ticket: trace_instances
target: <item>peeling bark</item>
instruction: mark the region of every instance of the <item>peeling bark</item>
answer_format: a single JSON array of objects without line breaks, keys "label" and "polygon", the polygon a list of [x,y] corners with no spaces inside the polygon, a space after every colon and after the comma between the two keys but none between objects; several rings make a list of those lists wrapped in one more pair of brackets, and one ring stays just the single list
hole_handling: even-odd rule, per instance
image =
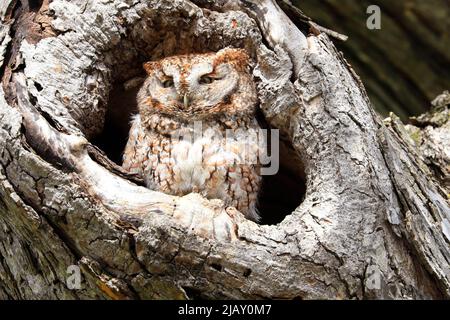
[{"label": "peeling bark", "polygon": [[[320,28],[307,38],[273,1],[159,1],[147,0],[96,2],[55,0],[44,10],[37,8],[33,20],[40,14],[50,19],[51,33],[40,32],[42,38],[31,41],[27,34],[8,38],[32,9],[16,7],[13,0],[3,15],[0,51],[4,57],[0,103],[0,298],[105,299],[267,298],[335,299],[408,298],[429,299],[450,297],[449,203],[431,171],[407,141],[397,120],[382,122],[372,109],[360,80]],[[227,46],[246,48],[252,55],[261,109],[269,125],[280,129],[293,148],[292,165],[304,171],[307,187],[302,203],[278,225],[260,225],[244,219],[240,213],[217,200],[209,201],[196,194],[174,197],[146,189],[89,142],[102,130],[110,92],[114,82],[125,82],[141,75],[140,65],[142,61],[178,53],[214,51]],[[80,265],[83,277],[82,290],[70,290],[67,286],[67,268],[71,265]]]}]

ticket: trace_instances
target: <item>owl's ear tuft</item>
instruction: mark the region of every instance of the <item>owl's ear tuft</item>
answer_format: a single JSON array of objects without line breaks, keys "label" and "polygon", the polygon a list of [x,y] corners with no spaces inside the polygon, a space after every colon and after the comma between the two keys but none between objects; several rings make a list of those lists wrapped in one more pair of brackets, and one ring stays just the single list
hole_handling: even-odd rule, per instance
[{"label": "owl's ear tuft", "polygon": [[150,62],[145,62],[143,65],[144,70],[149,74],[153,71],[155,66],[155,62],[148,61]]},{"label": "owl's ear tuft", "polygon": [[215,60],[215,65],[218,65],[222,63],[233,63],[237,69],[245,69],[250,63],[250,59],[249,55],[245,49],[230,48],[226,48],[221,50],[217,53],[217,57]]}]

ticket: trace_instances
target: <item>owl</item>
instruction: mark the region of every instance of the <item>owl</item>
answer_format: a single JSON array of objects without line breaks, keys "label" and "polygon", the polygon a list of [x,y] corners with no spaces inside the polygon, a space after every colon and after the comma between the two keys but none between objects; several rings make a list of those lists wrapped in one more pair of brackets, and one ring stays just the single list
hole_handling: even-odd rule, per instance
[{"label": "owl", "polygon": [[179,55],[145,63],[144,66],[147,76],[137,95],[138,114],[133,116],[128,140],[123,157],[123,168],[142,177],[147,187],[153,190],[179,196],[194,192],[198,193],[209,199],[222,199],[226,205],[235,207],[249,219],[258,221],[257,202],[262,180],[260,173],[260,155],[266,151],[266,142],[260,137],[261,129],[256,117],[256,113],[258,102],[255,85],[251,76],[249,55],[242,49],[226,48],[217,52],[198,54]]}]

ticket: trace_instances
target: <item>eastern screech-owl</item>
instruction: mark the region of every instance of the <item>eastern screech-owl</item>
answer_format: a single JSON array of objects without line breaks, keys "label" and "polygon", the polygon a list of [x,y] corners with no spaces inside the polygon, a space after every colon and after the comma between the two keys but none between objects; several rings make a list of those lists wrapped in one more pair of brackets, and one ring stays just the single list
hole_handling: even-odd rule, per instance
[{"label": "eastern screech-owl", "polygon": [[141,175],[148,188],[169,194],[181,196],[195,191],[210,199],[221,199],[229,206],[233,206],[246,215],[248,219],[259,220],[256,205],[261,183],[259,155],[266,150],[266,143],[258,133],[260,128],[255,115],[258,101],[254,82],[250,73],[249,58],[244,50],[227,48],[214,53],[181,55],[145,63],[144,68],[148,75],[137,96],[139,114],[134,116],[123,159],[123,167],[129,171]]}]

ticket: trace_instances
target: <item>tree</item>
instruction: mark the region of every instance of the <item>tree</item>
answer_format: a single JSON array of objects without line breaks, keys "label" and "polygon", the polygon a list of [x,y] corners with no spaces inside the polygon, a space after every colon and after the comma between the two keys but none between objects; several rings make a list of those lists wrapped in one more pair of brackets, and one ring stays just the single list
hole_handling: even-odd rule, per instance
[{"label": "tree", "polygon": [[[448,135],[448,127],[406,128],[393,116],[383,122],[373,110],[360,80],[328,37],[334,33],[315,24],[309,25],[313,32],[308,37],[290,20],[273,0],[253,1],[164,1],[148,0],[99,2],[55,0],[35,4],[10,0],[0,10],[2,20],[0,54],[2,58],[0,98],[0,227],[0,298],[111,298],[115,299],[176,298],[359,298],[448,298],[450,294],[449,250],[450,208],[440,176],[429,167],[449,160],[444,156],[448,150],[434,149],[434,156],[426,158],[410,139],[409,131],[432,143],[428,130],[436,130],[436,135]],[[141,187],[139,180],[125,172],[92,143],[102,130],[109,103],[109,94],[115,83],[135,83],[143,61],[181,52],[214,51],[226,46],[245,47],[255,60],[254,74],[263,113],[268,124],[279,129],[285,143],[281,166],[290,170],[292,179],[305,181],[306,191],[298,196],[298,207],[278,224],[260,225],[244,219],[240,213],[217,200],[207,200],[196,194],[176,198]],[[81,268],[82,286],[76,286],[76,266]]]}]

